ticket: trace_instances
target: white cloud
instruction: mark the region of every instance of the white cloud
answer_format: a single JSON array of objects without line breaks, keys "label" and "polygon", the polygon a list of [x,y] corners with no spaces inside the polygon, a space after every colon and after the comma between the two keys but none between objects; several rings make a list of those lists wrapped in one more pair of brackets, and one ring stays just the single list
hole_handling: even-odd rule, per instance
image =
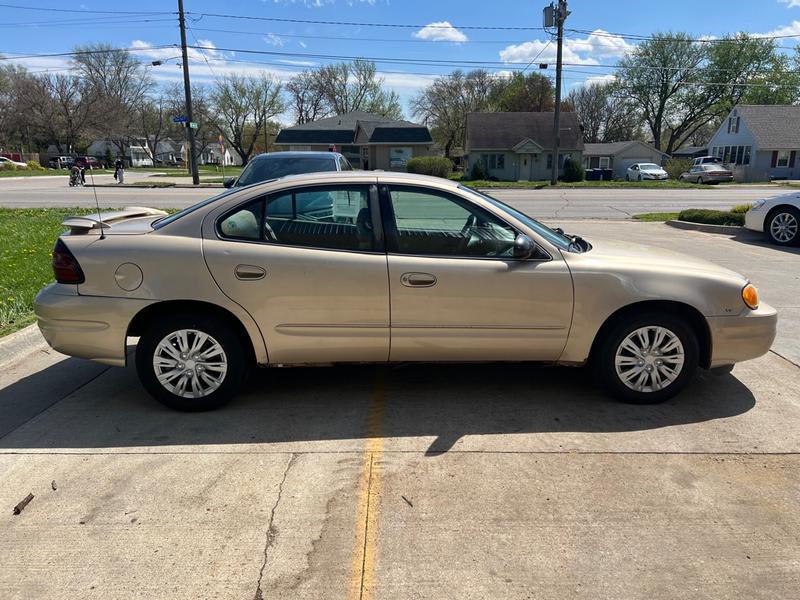
[{"label": "white cloud", "polygon": [[[800,20],[795,20],[789,25],[782,27],[776,29],[763,34],[755,34],[753,35],[766,37],[781,36],[795,36],[800,35]],[[800,6],[800,0],[796,0],[799,6]]]},{"label": "white cloud", "polygon": [[612,74],[607,74],[603,75],[599,75],[591,76],[586,79],[584,83],[585,85],[602,84],[607,84],[615,82],[617,79],[616,75]]},{"label": "white cloud", "polygon": [[439,22],[434,22],[427,25],[412,35],[413,37],[425,40],[434,41],[443,41],[460,43],[468,41],[467,36],[456,28],[451,25],[448,21],[443,21]]},{"label": "white cloud", "polygon": [[800,7],[800,0],[779,0],[780,3],[787,4],[788,8],[796,7]]},{"label": "white cloud", "polygon": [[282,47],[285,43],[285,40],[281,37],[273,33],[268,33],[264,38],[264,40],[267,44],[278,47]]},{"label": "white cloud", "polygon": [[[626,42],[623,38],[610,35],[599,28],[584,38],[565,39],[563,53],[563,62],[578,64],[599,64],[598,58],[615,59],[622,57],[632,50],[635,46]],[[556,59],[556,44],[538,40],[534,40],[521,44],[508,46],[500,52],[500,59],[508,63],[527,63],[539,55],[536,61],[542,63],[553,63]]]}]

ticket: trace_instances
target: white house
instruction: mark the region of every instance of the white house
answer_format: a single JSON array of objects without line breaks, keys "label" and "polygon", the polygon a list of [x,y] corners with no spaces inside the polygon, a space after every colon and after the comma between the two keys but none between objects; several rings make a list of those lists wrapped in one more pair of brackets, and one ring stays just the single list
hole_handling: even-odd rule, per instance
[{"label": "white house", "polygon": [[782,105],[740,105],[735,107],[724,121],[709,143],[709,154],[719,157],[733,168],[736,179],[742,181],[761,181],[775,179],[800,179],[800,165],[797,161],[797,154],[800,149],[800,106]]},{"label": "white house", "polygon": [[[239,154],[234,150],[225,145],[223,156],[222,145],[218,142],[212,142],[201,149],[198,155],[198,164],[203,165],[213,165],[238,166],[242,164],[242,160]],[[188,142],[181,146],[180,155],[185,162],[188,158]]]}]

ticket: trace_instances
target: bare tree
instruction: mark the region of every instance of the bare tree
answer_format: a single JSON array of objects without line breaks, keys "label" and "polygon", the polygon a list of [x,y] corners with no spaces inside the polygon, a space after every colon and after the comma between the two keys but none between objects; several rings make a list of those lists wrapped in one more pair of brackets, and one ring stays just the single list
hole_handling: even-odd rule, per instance
[{"label": "bare tree", "polygon": [[302,124],[312,122],[330,115],[330,111],[325,101],[325,93],[320,87],[318,79],[312,71],[303,71],[291,79],[285,86],[290,98],[290,103],[294,112],[296,124]]},{"label": "bare tree", "polygon": [[325,104],[329,112],[335,114],[342,114],[354,111],[364,111],[395,119],[402,119],[402,110],[398,96],[394,91],[385,89],[385,79],[377,77],[375,63],[359,59],[352,62],[328,65],[311,72],[315,86],[323,96]]},{"label": "bare tree", "polygon": [[214,125],[228,143],[242,158],[243,165],[247,164],[256,144],[269,120],[283,112],[284,104],[282,97],[282,88],[279,82],[263,74],[258,77],[248,77],[233,74],[217,82],[210,96],[211,102],[214,108]]},{"label": "bare tree", "polygon": [[423,120],[431,129],[434,139],[444,148],[445,156],[451,158],[454,147],[463,146],[467,113],[488,110],[491,104],[490,99],[494,85],[492,77],[485,71],[477,70],[466,74],[461,71],[455,71],[449,75],[437,78],[432,84],[420,92],[411,102],[412,113]]},{"label": "bare tree", "polygon": [[95,108],[91,125],[96,132],[111,140],[122,154],[131,137],[136,134],[137,109],[141,106],[147,94],[153,87],[153,80],[141,63],[125,50],[116,49],[108,44],[103,43],[76,47],[73,61],[82,79],[88,88],[87,92],[95,98]]},{"label": "bare tree", "polygon": [[615,83],[591,83],[571,91],[566,99],[576,113],[584,129],[584,141],[588,143],[596,143],[622,141],[643,138],[643,133],[641,129],[641,116],[631,101],[621,96]]}]

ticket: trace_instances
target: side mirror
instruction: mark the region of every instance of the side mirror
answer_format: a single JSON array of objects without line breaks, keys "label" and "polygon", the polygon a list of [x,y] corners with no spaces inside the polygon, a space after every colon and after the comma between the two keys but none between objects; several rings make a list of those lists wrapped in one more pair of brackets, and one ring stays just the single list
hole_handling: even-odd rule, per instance
[{"label": "side mirror", "polygon": [[535,243],[527,236],[523,234],[519,234],[515,240],[513,250],[513,257],[517,259],[526,259],[532,256],[536,249]]},{"label": "side mirror", "polygon": [[230,177],[225,177],[223,181],[223,185],[225,188],[229,188],[233,187],[234,183],[236,182],[236,178]]}]

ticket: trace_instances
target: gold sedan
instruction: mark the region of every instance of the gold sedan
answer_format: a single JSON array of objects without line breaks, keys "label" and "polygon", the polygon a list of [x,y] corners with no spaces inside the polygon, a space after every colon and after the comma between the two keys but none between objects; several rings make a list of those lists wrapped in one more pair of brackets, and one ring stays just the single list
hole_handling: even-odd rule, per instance
[{"label": "gold sedan", "polygon": [[40,291],[35,303],[39,326],[52,348],[69,355],[124,367],[128,338],[137,337],[136,366],[144,387],[160,401],[179,410],[205,410],[219,406],[237,392],[250,366],[417,361],[537,361],[574,366],[592,365],[605,388],[623,400],[646,404],[671,398],[689,383],[696,368],[723,369],[767,353],[776,333],[777,312],[759,301],[757,291],[743,276],[695,257],[622,242],[583,238],[554,230],[491,197],[444,179],[375,172],[340,172],[294,176],[229,191],[172,215],[141,207],[67,220],[53,253],[56,282]]}]

